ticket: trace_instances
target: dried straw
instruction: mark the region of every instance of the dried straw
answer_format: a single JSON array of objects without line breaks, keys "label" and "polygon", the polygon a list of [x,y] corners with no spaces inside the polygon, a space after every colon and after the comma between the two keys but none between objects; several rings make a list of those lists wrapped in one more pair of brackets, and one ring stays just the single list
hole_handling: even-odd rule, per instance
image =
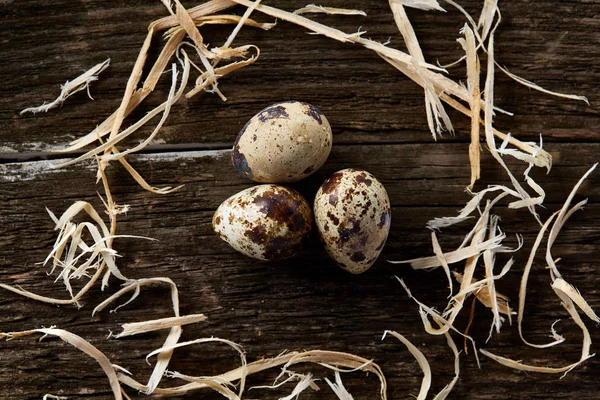
[{"label": "dried straw", "polygon": [[110,65],[110,58],[96,65],[77,77],[70,81],[66,81],[65,84],[61,85],[61,91],[58,97],[53,101],[49,103],[45,103],[37,107],[26,108],[19,113],[22,115],[28,112],[35,114],[41,112],[46,112],[51,109],[60,106],[67,98],[80,91],[86,90],[89,97],[93,100],[89,90],[90,83],[99,79],[98,75]]},{"label": "dried straw", "polygon": [[304,7],[296,10],[292,13],[299,15],[310,13],[322,13],[332,15],[352,15],[367,16],[366,12],[361,10],[347,9],[328,7],[319,6],[314,4],[309,4]]}]

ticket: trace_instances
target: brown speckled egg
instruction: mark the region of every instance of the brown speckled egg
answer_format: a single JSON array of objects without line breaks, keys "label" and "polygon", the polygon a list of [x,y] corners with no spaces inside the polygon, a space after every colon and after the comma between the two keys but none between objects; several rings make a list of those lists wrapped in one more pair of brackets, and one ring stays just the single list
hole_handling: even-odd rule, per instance
[{"label": "brown speckled egg", "polygon": [[370,268],[378,257],[385,244],[389,232],[391,220],[391,208],[387,193],[383,185],[372,175],[367,171],[355,169],[345,169],[335,173],[322,184],[315,198],[314,209],[316,223],[322,240],[329,255],[344,269],[352,273],[357,274],[364,272]]},{"label": "brown speckled egg", "polygon": [[315,107],[307,103],[295,101],[289,101],[274,104],[261,111],[249,120],[239,133],[233,149],[232,159],[235,169],[244,176],[256,182],[273,183],[296,182],[312,174],[324,164],[330,152],[332,145],[332,134],[330,126],[324,115]]},{"label": "brown speckled egg", "polygon": [[212,223],[214,231],[225,241],[238,251],[250,257],[262,260],[275,260],[288,258],[295,255],[300,249],[303,241],[310,231],[312,223],[312,215],[310,207],[306,201],[298,192],[276,185],[259,185],[240,192],[227,199],[219,206],[214,215]]}]

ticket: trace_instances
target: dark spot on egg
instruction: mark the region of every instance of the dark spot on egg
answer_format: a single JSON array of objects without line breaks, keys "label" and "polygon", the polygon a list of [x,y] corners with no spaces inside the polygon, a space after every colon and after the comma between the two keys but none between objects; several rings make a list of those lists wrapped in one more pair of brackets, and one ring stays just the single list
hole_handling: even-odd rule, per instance
[{"label": "dark spot on egg", "polygon": [[291,232],[300,232],[305,230],[307,222],[310,218],[307,207],[302,207],[304,200],[297,192],[285,190],[267,190],[253,200],[253,204],[257,205],[262,213],[267,217],[279,223],[286,225]]},{"label": "dark spot on egg", "polygon": [[293,256],[300,250],[301,246],[301,239],[297,237],[287,236],[279,237],[270,238],[265,245],[265,253],[262,255],[268,260],[278,260],[288,258]]},{"label": "dark spot on egg", "polygon": [[331,193],[337,189],[344,174],[343,172],[337,172],[332,175],[325,181],[321,187],[322,192],[327,194]]},{"label": "dark spot on egg", "polygon": [[263,110],[258,114],[258,118],[261,122],[265,122],[272,119],[282,118],[289,119],[289,115],[286,110],[284,106],[278,105],[275,105],[268,107]]},{"label": "dark spot on egg", "polygon": [[303,103],[303,104],[305,108],[305,114],[310,116],[314,119],[321,125],[323,122],[322,117],[323,115],[320,110],[316,107],[312,105],[307,103]]},{"label": "dark spot on egg", "polygon": [[381,213],[380,220],[377,227],[382,228],[389,224],[391,220],[391,209],[388,208],[388,209]]},{"label": "dark spot on egg", "polygon": [[360,233],[360,221],[356,220],[350,220],[346,223],[347,227],[349,225],[351,226],[338,230],[340,243],[339,244],[341,245]]},{"label": "dark spot on egg", "polygon": [[221,216],[216,216],[214,220],[214,225],[219,225],[221,222]]},{"label": "dark spot on egg", "polygon": [[365,260],[366,258],[366,257],[362,251],[356,251],[358,252],[354,252],[350,258],[353,262],[360,262]]},{"label": "dark spot on egg", "polygon": [[334,193],[329,195],[329,204],[333,206],[335,206],[336,205],[338,201],[338,197],[336,193]]},{"label": "dark spot on egg", "polygon": [[361,217],[364,217],[367,213],[369,209],[372,204],[371,200],[368,200],[362,207]]},{"label": "dark spot on egg", "polygon": [[268,260],[279,260],[291,257],[297,253],[300,248],[302,240],[302,236],[298,236],[291,233],[281,236],[271,236],[264,226],[258,225],[253,228],[245,232],[244,235],[264,250],[262,256],[263,257]]},{"label": "dark spot on egg", "polygon": [[236,142],[232,154],[232,160],[234,168],[241,174],[247,178],[252,179],[253,175],[252,171],[249,166],[246,158],[244,154],[239,151],[239,147]]},{"label": "dark spot on egg", "polygon": [[365,172],[363,172],[355,177],[355,182],[359,184],[365,183],[364,184],[367,186],[371,186],[372,182],[372,180],[367,178],[367,176]]},{"label": "dark spot on egg", "polygon": [[244,234],[247,237],[253,242],[259,245],[263,245],[267,240],[268,239],[267,232],[265,227],[261,225],[257,225],[251,229],[245,231]]},{"label": "dark spot on egg", "polygon": [[314,170],[313,166],[311,166],[307,168],[303,171],[303,174],[309,174],[313,172]]},{"label": "dark spot on egg", "polygon": [[252,138],[253,142],[256,142],[257,140],[257,136],[255,133]]},{"label": "dark spot on egg", "polygon": [[327,217],[332,221],[335,226],[339,225],[339,218],[329,211],[327,213]]}]

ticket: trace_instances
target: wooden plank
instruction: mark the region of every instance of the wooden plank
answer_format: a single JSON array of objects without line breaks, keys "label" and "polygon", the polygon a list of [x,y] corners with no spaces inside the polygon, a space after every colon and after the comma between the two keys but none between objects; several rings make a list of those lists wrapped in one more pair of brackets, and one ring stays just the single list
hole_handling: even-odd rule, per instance
[{"label": "wooden plank", "polygon": [[[155,184],[186,184],[181,191],[163,197],[144,192],[116,166],[108,169],[116,201],[133,206],[120,225],[119,233],[148,235],[161,242],[122,239],[117,242],[122,270],[130,277],[170,276],[180,286],[182,312],[208,314],[208,322],[184,328],[184,339],[206,336],[226,337],[243,344],[251,360],[289,350],[322,348],[353,352],[379,362],[387,373],[391,399],[409,398],[418,392],[421,374],[404,347],[390,338],[381,343],[383,329],[397,329],[421,347],[434,366],[434,390],[440,390],[453,376],[452,357],[443,339],[425,335],[415,305],[407,299],[392,275],[402,276],[423,302],[442,306],[448,293],[443,272],[412,272],[408,267],[387,265],[385,259],[402,259],[431,253],[425,222],[432,217],[450,215],[468,198],[461,190],[469,180],[465,144],[407,144],[383,146],[336,146],[328,163],[316,176],[296,186],[309,198],[324,178],[333,171],[350,166],[366,168],[384,181],[394,205],[392,233],[380,261],[366,275],[350,276],[330,262],[314,237],[300,258],[277,263],[261,263],[235,253],[211,232],[210,220],[215,207],[228,196],[252,184],[233,173],[227,151],[150,154],[132,157],[132,163]],[[37,263],[44,258],[53,241],[52,225],[43,207],[59,213],[76,200],[88,200],[101,207],[95,193],[93,165],[80,165],[61,170],[48,170],[48,161],[0,164],[0,280],[48,295],[66,296]],[[145,290],[136,302],[114,314],[106,312],[90,318],[91,308],[119,288],[116,281],[103,293],[94,289],[84,301],[84,308],[46,306],[5,292],[0,299],[0,322],[3,330],[17,330],[54,325],[68,329],[90,340],[117,363],[145,380],[150,371],[143,358],[164,341],[165,332],[117,340],[106,340],[109,331],[119,332],[119,324],[172,315],[165,290]],[[57,340],[0,342],[0,382],[5,398],[34,399],[47,392],[75,398],[111,399],[110,390],[96,363]],[[595,375],[600,363],[595,357],[560,381],[557,376],[517,374],[484,358],[480,371],[471,353],[461,361],[462,377],[452,398],[477,399],[531,398],[540,397],[594,399],[599,388]],[[598,173],[593,175],[576,198],[590,197],[592,204],[572,218],[557,242],[555,255],[562,257],[561,270],[586,295],[592,307],[599,309],[596,247],[600,238],[596,228],[600,225]],[[539,364],[566,364],[578,358],[580,334],[566,318],[557,327],[569,339],[562,347],[544,352],[521,345],[515,329],[507,326],[501,335],[484,345],[491,319],[488,311],[478,306],[475,324],[471,329],[480,345],[503,354]],[[541,212],[545,216],[557,209],[574,183],[598,155],[598,144],[554,144],[547,145],[558,161],[550,176],[540,176],[541,183],[548,189],[548,209]],[[549,287],[542,256],[532,274],[525,327],[528,338],[539,343],[547,340],[550,324],[565,315]],[[235,367],[236,355],[220,347],[197,347],[179,353],[169,369],[207,375]],[[538,229],[526,212],[501,212],[507,234],[522,233],[529,247]],[[376,378],[357,374],[344,380],[356,399],[373,397],[377,390]],[[499,290],[516,301],[518,283],[527,252],[519,253],[514,271],[499,283]],[[439,236],[445,250],[456,244],[468,227],[449,228]],[[484,177],[494,182],[505,181],[499,168],[487,157],[484,161]],[[267,383],[276,374],[263,374],[251,383]],[[323,384],[322,391],[305,398],[331,398]],[[598,330],[590,326],[595,343],[600,339]],[[274,398],[284,392],[263,395]],[[260,391],[249,395],[264,398]],[[466,314],[459,324],[465,326]]]},{"label": "wooden plank", "polygon": [[[108,3],[96,0],[79,1],[77,7],[65,0],[50,3],[35,1],[0,4],[3,16],[0,28],[3,50],[2,69],[3,77],[0,100],[0,153],[23,151],[43,152],[62,147],[71,140],[91,130],[118,106],[129,73],[145,36],[147,23],[166,14],[160,2],[134,4],[121,0]],[[239,130],[252,115],[268,104],[292,97],[313,103],[322,109],[333,125],[336,143],[395,142],[431,141],[426,122],[422,90],[368,50],[307,34],[304,30],[281,22],[271,33],[244,28],[237,43],[253,43],[262,48],[261,61],[223,81],[221,87],[229,99],[226,104],[209,94],[176,105],[155,146],[167,143],[197,147],[217,143],[231,143]],[[497,128],[512,131],[519,137],[536,139],[541,131],[547,140],[596,141],[595,128],[600,125],[600,89],[600,51],[596,43],[598,23],[592,16],[600,13],[600,3],[581,1],[566,2],[548,1],[502,3],[503,19],[496,38],[497,60],[512,71],[551,89],[588,95],[593,106],[537,94],[499,74],[496,89],[497,104],[517,114],[513,119],[498,115]],[[408,11],[429,60],[447,64],[461,56],[460,48],[455,41],[464,19],[448,5],[448,13]],[[368,36],[383,41],[389,38],[394,46],[405,48],[394,25],[386,2],[371,2],[332,0],[330,6],[364,8],[370,17],[315,16],[320,20],[352,33],[360,27],[368,30]],[[53,99],[60,84],[108,57],[112,57],[112,65],[92,87],[93,103],[83,92],[69,99],[63,107],[42,115],[19,116],[19,110]],[[169,78],[164,78],[157,91],[134,117],[138,118],[166,97]],[[459,136],[443,140],[467,140],[469,121],[456,113],[452,113]],[[228,34],[228,27],[208,30],[207,42],[218,43]],[[462,4],[477,17],[482,2],[469,0]],[[282,6],[290,10],[304,6],[304,0],[292,0]],[[463,65],[450,71],[455,79],[464,79]],[[151,53],[157,55],[160,46],[158,37]],[[147,131],[129,142],[139,141]],[[262,21],[269,20],[263,16],[256,16]]]}]

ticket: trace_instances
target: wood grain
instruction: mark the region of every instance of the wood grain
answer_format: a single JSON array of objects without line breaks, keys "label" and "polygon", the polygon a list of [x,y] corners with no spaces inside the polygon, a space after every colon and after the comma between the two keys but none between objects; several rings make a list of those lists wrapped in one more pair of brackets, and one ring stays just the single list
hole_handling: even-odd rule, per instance
[{"label": "wood grain", "polygon": [[[127,201],[133,208],[121,222],[119,234],[143,234],[161,241],[118,240],[123,271],[130,277],[171,276],[181,287],[183,312],[207,312],[209,322],[184,328],[186,338],[216,335],[242,342],[251,357],[274,355],[284,349],[326,348],[350,351],[378,360],[388,371],[392,398],[406,398],[418,388],[419,371],[399,344],[389,340],[383,345],[378,342],[383,329],[397,329],[421,345],[434,363],[436,375],[435,388],[441,389],[452,376],[451,357],[442,340],[425,336],[415,308],[391,277],[395,274],[407,280],[415,293],[429,303],[442,305],[447,291],[442,273],[416,273],[403,266],[389,266],[384,259],[403,259],[431,253],[425,222],[434,217],[452,214],[465,200],[460,188],[468,181],[469,169],[460,145],[419,145],[417,156],[415,145],[373,146],[338,146],[322,171],[297,187],[309,198],[326,175],[344,166],[362,166],[383,179],[393,204],[393,228],[385,252],[375,268],[364,275],[351,277],[332,265],[314,238],[302,256],[294,260],[268,264],[254,261],[237,254],[211,232],[210,221],[215,208],[225,198],[251,184],[232,172],[229,152],[221,151],[155,154],[132,157],[132,162],[157,183],[186,184],[181,191],[164,197],[141,192],[120,169],[109,171],[116,201]],[[94,194],[93,169],[76,165],[65,170],[51,170],[37,162],[2,164],[0,183],[0,242],[3,252],[0,262],[1,279],[50,296],[62,293],[34,263],[43,259],[54,238],[44,206],[58,213],[80,198],[101,206]],[[95,291],[84,301],[85,306],[79,313],[72,307],[53,308],[6,294],[0,304],[3,329],[13,330],[58,324],[91,340],[119,364],[147,376],[143,356],[160,343],[161,333],[123,340],[104,340],[110,330],[118,332],[118,324],[169,314],[166,291],[149,290],[132,307],[90,318],[91,307],[117,288],[111,286],[105,294]],[[0,351],[8,361],[0,364],[1,384],[21,399],[48,390],[85,399],[87,393],[109,399],[110,392],[94,363],[56,340],[39,344],[25,340],[0,344]],[[539,393],[542,387],[571,394],[576,390],[567,383],[586,379],[599,365],[594,358],[564,380],[545,376],[517,374],[484,359],[480,371],[471,355],[463,360],[464,373],[455,395],[464,398],[479,398],[478,383],[490,388],[487,393],[501,398],[518,387],[527,386],[522,398]],[[594,283],[585,277],[595,269],[594,243],[598,243],[599,207],[595,201],[583,212],[577,214],[557,243],[555,254],[564,258],[561,268],[589,299],[593,307],[600,306]],[[549,147],[554,154],[561,154],[560,185],[553,185],[550,177],[544,182],[549,191],[547,215],[555,209],[598,151],[597,145],[554,144]],[[538,267],[533,273],[526,327],[532,340],[544,341],[551,321],[564,316],[549,288],[547,272]],[[558,362],[577,359],[579,334],[567,320],[559,326],[571,340],[559,350],[543,353],[521,346],[513,329],[508,328],[486,348],[534,362]],[[234,366],[235,357],[194,349],[178,356],[172,369],[204,373]],[[502,213],[508,234],[521,233],[530,245],[537,231],[526,212]],[[500,290],[515,300],[519,277],[526,254],[519,255],[516,270],[500,283]],[[490,320],[488,311],[478,306],[474,333],[483,346]],[[376,390],[374,380],[363,386],[359,376],[347,380],[357,398],[366,398]],[[445,249],[457,244],[467,227],[452,229],[440,236]],[[598,197],[597,179],[594,175],[578,197]],[[75,379],[77,369],[68,363],[85,364],[85,380]],[[594,385],[577,387],[577,394],[593,396]],[[403,155],[402,167],[384,160]],[[484,172],[496,169],[489,157],[484,164]],[[59,371],[50,383],[45,370]],[[12,365],[23,365],[16,374]]]},{"label": "wood grain", "polygon": [[[272,32],[243,29],[238,43],[253,43],[262,47],[261,61],[221,82],[228,103],[208,94],[176,105],[160,138],[146,153],[131,157],[131,162],[154,185],[186,184],[182,190],[164,197],[143,192],[116,163],[108,171],[116,201],[131,205],[131,211],[120,220],[119,233],[154,237],[160,242],[126,239],[116,241],[121,269],[129,277],[169,276],[180,286],[182,313],[207,313],[208,321],[184,328],[184,339],[217,335],[243,344],[250,360],[278,354],[281,350],[325,349],[347,351],[376,360],[387,372],[390,399],[408,399],[417,394],[422,374],[408,352],[392,338],[380,341],[384,329],[395,329],[418,344],[433,365],[433,391],[439,391],[453,378],[453,359],[444,339],[425,335],[416,308],[392,276],[402,277],[422,301],[443,308],[448,293],[442,272],[423,273],[384,262],[432,254],[426,222],[435,217],[452,215],[467,202],[469,120],[452,113],[458,134],[434,143],[426,126],[422,90],[367,50],[306,34],[303,30],[281,22]],[[44,259],[55,238],[45,207],[61,214],[74,200],[87,200],[100,208],[93,164],[83,163],[64,169],[51,169],[59,156],[48,152],[91,130],[118,106],[126,81],[149,22],[165,14],[160,2],[78,0],[35,1],[0,2],[0,69],[3,79],[0,88],[0,281],[48,295],[67,296],[38,263]],[[310,201],[322,181],[332,172],[347,167],[365,168],[383,181],[393,205],[392,234],[380,260],[367,274],[352,277],[332,264],[314,237],[298,259],[267,264],[240,256],[211,232],[210,221],[215,208],[227,197],[253,184],[234,173],[228,148],[245,121],[265,105],[291,97],[318,105],[331,121],[335,136],[334,152],[322,170],[296,186]],[[541,131],[556,164],[550,174],[536,170],[535,176],[548,192],[543,219],[558,209],[579,177],[599,158],[600,92],[599,0],[501,2],[504,18],[496,39],[497,59],[510,70],[551,89],[588,95],[592,106],[539,95],[499,75],[496,91],[498,105],[516,113],[515,117],[497,116],[497,127],[536,141]],[[144,356],[163,342],[166,332],[107,341],[108,332],[119,332],[121,323],[171,316],[167,290],[148,289],[129,307],[91,317],[91,309],[119,287],[114,281],[104,294],[95,288],[84,300],[84,308],[47,306],[4,292],[0,298],[0,324],[2,332],[56,325],[81,335],[143,381],[150,375]],[[76,399],[111,399],[110,388],[96,363],[59,340],[26,338],[0,344],[0,399],[40,399],[45,392]],[[582,337],[551,291],[541,256],[532,273],[524,326],[527,337],[534,342],[547,342],[550,324],[562,317],[557,329],[568,341],[554,350],[540,351],[522,345],[514,327],[508,327],[485,345],[491,314],[478,304],[472,332],[481,347],[538,365],[565,365],[578,359]],[[600,363],[595,357],[565,377],[518,373],[483,358],[479,370],[471,351],[461,359],[461,377],[450,399],[596,399],[600,386],[596,376]],[[600,308],[597,248],[600,241],[600,174],[593,174],[575,199],[590,198],[585,211],[576,213],[556,243],[554,252],[567,279],[578,287],[596,311]],[[448,14],[408,10],[428,59],[445,63],[461,56],[456,38],[463,23],[459,13],[448,8]],[[330,0],[326,5],[366,9],[368,18],[321,16],[315,17],[351,33],[362,26],[372,38],[403,47],[385,2]],[[19,110],[52,99],[61,83],[110,56],[113,64],[92,87],[93,102],[81,93],[47,114],[18,116]],[[499,283],[499,291],[516,301],[520,275],[537,228],[528,212],[498,209],[510,244],[516,244],[515,233],[522,233],[526,248],[516,256],[515,269]],[[223,347],[195,347],[177,353],[170,369],[199,375],[221,372],[236,366],[237,356]],[[344,382],[356,399],[373,399],[377,389],[376,377],[353,373]],[[480,187],[508,181],[501,170],[486,154]],[[468,225],[445,230],[439,237],[444,250],[453,248],[468,229]],[[162,100],[168,91],[166,78],[135,119]],[[223,40],[230,28],[214,28],[206,37],[212,44]],[[320,392],[302,394],[305,399],[333,398],[324,382]],[[266,2],[291,10],[306,5],[300,0]],[[269,384],[276,372],[251,378],[251,384]],[[249,392],[256,398],[278,398],[287,392]],[[476,16],[480,1],[460,2]],[[451,77],[463,78],[463,66],[451,70]],[[594,343],[600,340],[598,329],[589,323]],[[193,394],[184,398],[218,398]],[[457,325],[466,326],[466,312]],[[151,49],[155,56],[159,49],[158,41]]]},{"label": "wood grain", "polygon": [[[160,3],[84,0],[71,7],[71,2],[57,1],[42,6],[33,1],[1,6],[6,11],[0,30],[3,39],[3,58],[0,62],[5,79],[0,90],[0,152],[41,151],[64,147],[68,142],[90,131],[118,107],[128,76],[145,36],[147,23],[164,15],[164,8]],[[426,123],[422,89],[407,79],[369,50],[308,34],[302,29],[282,22],[270,32],[244,28],[236,44],[255,43],[262,51],[259,62],[223,80],[221,87],[228,99],[225,104],[214,95],[199,96],[176,105],[155,146],[162,144],[202,147],[217,143],[232,143],[239,130],[252,115],[269,104],[291,98],[313,103],[323,111],[333,125],[336,143],[393,142],[429,142],[431,138]],[[600,8],[597,1],[503,3],[503,22],[496,37],[497,61],[511,70],[550,89],[589,96],[592,106],[579,102],[558,100],[521,87],[499,73],[496,89],[497,104],[517,114],[514,118],[499,117],[496,124],[499,129],[509,130],[520,137],[536,139],[541,131],[547,140],[597,140],[594,130],[600,124],[599,93],[600,67],[593,61],[600,58],[597,40],[598,20],[592,17]],[[444,64],[455,60],[463,54],[455,40],[465,21],[459,12],[448,6],[448,13],[409,11],[427,59]],[[364,8],[369,17],[316,16],[319,20],[349,32],[366,28],[370,37],[404,49],[386,2],[331,1],[332,6]],[[46,114],[18,116],[21,109],[53,99],[58,92],[58,85],[73,77],[110,56],[113,64],[92,87],[93,102],[82,92],[69,99],[61,109]],[[166,97],[171,78],[164,77],[156,92],[132,118],[138,118]],[[458,138],[447,137],[444,141],[468,140],[469,121],[453,112]],[[208,43],[220,43],[231,27],[206,30]],[[290,10],[304,6],[301,0],[274,4]],[[463,1],[465,8],[478,15],[479,1]],[[457,79],[464,79],[464,64],[449,71]],[[157,55],[160,46],[158,37],[151,53]],[[144,130],[129,143],[139,140],[150,131]],[[256,15],[257,20],[268,21],[265,16]]]}]

